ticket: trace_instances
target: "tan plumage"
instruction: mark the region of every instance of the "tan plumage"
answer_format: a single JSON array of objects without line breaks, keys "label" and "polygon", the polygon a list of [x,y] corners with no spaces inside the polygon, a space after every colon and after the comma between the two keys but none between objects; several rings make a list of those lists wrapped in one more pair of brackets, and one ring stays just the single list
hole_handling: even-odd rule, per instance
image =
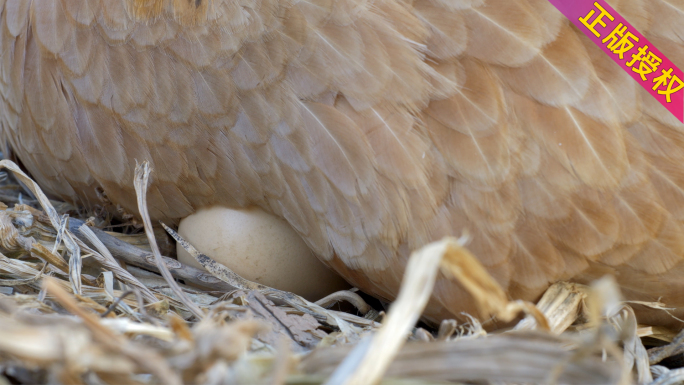
[{"label": "tan plumage", "polygon": [[[323,261],[365,290],[388,299],[395,295],[409,251],[426,243],[467,229],[472,235],[471,249],[512,298],[536,299],[554,280],[569,279],[584,282],[608,273],[615,274],[629,299],[661,300],[674,307],[684,307],[684,127],[545,0],[289,0],[0,0],[0,121],[5,140],[40,183],[56,195],[88,204],[99,203],[98,188],[113,202],[135,213],[132,179],[135,160],[149,159],[155,170],[149,201],[155,218],[179,219],[206,205],[259,206],[289,222]],[[684,1],[613,0],[609,2],[680,67],[684,69]],[[445,278],[439,282],[427,314],[434,318],[458,316],[461,311],[474,312],[470,298]]]}]

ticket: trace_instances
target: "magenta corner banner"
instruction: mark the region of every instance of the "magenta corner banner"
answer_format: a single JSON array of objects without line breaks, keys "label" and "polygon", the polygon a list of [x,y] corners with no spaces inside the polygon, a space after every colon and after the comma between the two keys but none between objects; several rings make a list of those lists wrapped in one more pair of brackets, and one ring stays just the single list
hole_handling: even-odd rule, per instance
[{"label": "magenta corner banner", "polygon": [[603,0],[548,0],[619,65],[627,72],[680,121],[684,122],[684,73],[678,68],[637,30]]}]

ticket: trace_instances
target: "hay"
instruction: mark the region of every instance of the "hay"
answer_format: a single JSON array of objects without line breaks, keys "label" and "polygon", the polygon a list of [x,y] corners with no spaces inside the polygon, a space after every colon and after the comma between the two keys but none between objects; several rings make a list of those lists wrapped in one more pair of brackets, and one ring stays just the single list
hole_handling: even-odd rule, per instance
[{"label": "hay", "polygon": [[[107,233],[90,225],[99,221],[65,216],[75,207],[48,199],[36,184],[10,161],[1,161],[0,166],[7,169],[30,190],[35,199],[25,197],[12,178],[5,178],[0,194],[0,280],[0,383],[109,384],[398,384],[483,383],[670,384],[684,379],[684,371],[659,365],[665,358],[684,353],[684,334],[677,335],[657,327],[638,325],[630,305],[621,301],[616,283],[607,277],[590,286],[559,282],[551,287],[536,305],[507,299],[503,291],[463,246],[464,239],[448,238],[413,252],[398,298],[379,324],[379,313],[354,292],[340,292],[313,303],[294,295],[247,281],[187,245],[189,250],[212,274],[185,265],[161,255],[151,235],[146,244],[140,235]],[[479,304],[480,314],[468,315],[470,322],[463,325],[447,319],[434,331],[415,327],[431,292],[438,273],[458,280]],[[145,230],[152,235],[150,222],[145,213],[146,166],[142,164],[136,186]],[[522,319],[511,329],[488,334],[479,322],[492,316],[502,320]],[[672,343],[646,351],[641,339],[652,337]],[[352,304],[358,311],[344,312],[328,308],[341,300]],[[170,228],[171,235],[183,242]],[[659,311],[660,304],[649,304]]]}]

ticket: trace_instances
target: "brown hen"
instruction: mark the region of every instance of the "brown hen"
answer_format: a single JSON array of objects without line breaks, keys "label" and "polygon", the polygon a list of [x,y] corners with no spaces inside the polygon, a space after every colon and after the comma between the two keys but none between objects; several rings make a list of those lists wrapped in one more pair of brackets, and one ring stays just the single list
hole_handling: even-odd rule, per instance
[{"label": "brown hen", "polygon": [[[436,239],[468,230],[473,237],[469,247],[512,298],[534,299],[557,280],[587,281],[609,273],[615,275],[629,299],[652,300],[659,297],[670,306],[684,307],[684,127],[545,0],[190,0],[0,0],[0,121],[4,138],[39,183],[58,196],[88,204],[99,204],[98,190],[130,212],[137,212],[132,184],[135,161],[149,160],[155,170],[149,201],[153,216],[162,220],[186,217],[200,207],[218,204],[233,207],[258,206],[285,219],[303,238],[316,255],[358,287],[389,300],[396,294],[409,251]],[[680,68],[684,68],[684,1],[616,0],[609,2]],[[436,319],[474,311],[471,299],[454,282],[439,280],[426,315]]]}]

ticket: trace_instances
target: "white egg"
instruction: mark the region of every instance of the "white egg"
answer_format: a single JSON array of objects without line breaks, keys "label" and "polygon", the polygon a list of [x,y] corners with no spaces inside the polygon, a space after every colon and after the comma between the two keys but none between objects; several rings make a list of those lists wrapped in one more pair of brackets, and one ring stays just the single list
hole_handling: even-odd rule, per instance
[{"label": "white egg", "polygon": [[[302,239],[287,222],[268,213],[259,208],[233,209],[222,207],[212,207],[197,211],[180,222],[178,233],[198,250],[234,271],[243,278],[278,289],[292,292],[312,301],[317,300],[333,292],[351,287],[343,279],[317,259]],[[177,245],[178,258],[181,262],[202,269],[201,265],[181,246]]]}]

